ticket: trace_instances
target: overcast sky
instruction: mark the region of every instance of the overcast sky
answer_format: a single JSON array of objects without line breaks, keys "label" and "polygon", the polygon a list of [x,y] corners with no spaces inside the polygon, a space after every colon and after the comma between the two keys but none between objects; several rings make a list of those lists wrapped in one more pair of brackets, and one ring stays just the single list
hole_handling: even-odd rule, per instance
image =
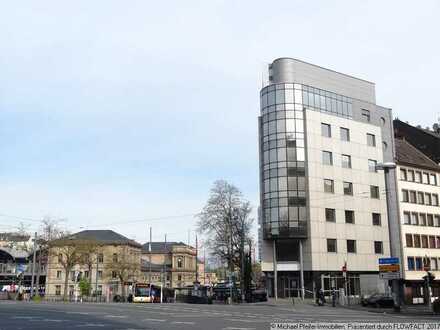
[{"label": "overcast sky", "polygon": [[413,124],[432,125],[440,116],[439,1],[190,1],[43,1],[0,1],[0,230],[12,230],[21,220],[32,231],[39,226],[37,220],[47,215],[67,219],[63,224],[71,230],[109,228],[142,242],[147,241],[147,226],[152,224],[155,241],[168,234],[168,240],[187,240],[188,230],[193,230],[195,221],[192,215],[201,210],[214,180],[224,178],[239,187],[256,208],[258,204],[258,158],[257,121],[262,71],[276,57],[293,57],[375,82],[378,105],[394,108],[394,115]]}]

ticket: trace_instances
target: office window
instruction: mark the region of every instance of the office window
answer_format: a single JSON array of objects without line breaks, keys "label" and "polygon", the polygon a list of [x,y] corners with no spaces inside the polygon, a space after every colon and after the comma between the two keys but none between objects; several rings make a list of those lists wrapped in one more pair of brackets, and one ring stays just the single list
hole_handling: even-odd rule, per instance
[{"label": "office window", "polygon": [[353,210],[345,210],[345,222],[350,224],[354,224],[355,222],[355,215]]},{"label": "office window", "polygon": [[383,245],[382,241],[375,241],[374,244],[374,248],[375,254],[383,254]]},{"label": "office window", "polygon": [[55,288],[55,295],[60,296],[61,294],[61,285],[56,285]]},{"label": "office window", "polygon": [[361,116],[364,121],[369,122],[370,122],[370,111],[365,109],[362,109],[361,112]]},{"label": "office window", "polygon": [[104,261],[104,257],[103,253],[99,253],[98,256],[98,261],[99,263],[103,263]]},{"label": "office window", "polygon": [[182,281],[182,276],[180,273],[178,276],[178,280],[179,282]]},{"label": "office window", "polygon": [[337,251],[337,240],[335,239],[327,239],[327,251],[330,252],[336,253]]},{"label": "office window", "polygon": [[429,184],[429,174],[425,172],[423,172],[422,179],[423,179],[423,183],[425,184]]},{"label": "office window", "polygon": [[351,168],[351,156],[349,155],[343,155],[345,154],[341,155],[341,160],[343,169],[344,168]]},{"label": "office window", "polygon": [[353,184],[350,182],[343,182],[343,185],[344,195],[353,195]]},{"label": "office window", "polygon": [[436,241],[435,236],[429,236],[429,248],[434,249],[436,248]]},{"label": "office window", "polygon": [[369,173],[370,172],[377,172],[376,165],[377,167],[377,162],[378,161],[369,159],[368,162]]},{"label": "office window", "polygon": [[424,193],[422,192],[417,192],[417,196],[418,204],[419,204],[423,205],[424,203]]},{"label": "office window", "polygon": [[407,234],[405,235],[406,239],[406,247],[413,247],[413,239],[412,234]]},{"label": "office window", "polygon": [[423,270],[423,259],[421,257],[417,257],[415,258],[416,264],[416,270]]},{"label": "office window", "polygon": [[325,211],[325,213],[326,221],[331,222],[335,222],[336,220],[335,213],[335,209],[326,208]]},{"label": "office window", "polygon": [[438,265],[437,258],[431,258],[431,270],[438,270]]},{"label": "office window", "polygon": [[420,183],[422,182],[422,173],[420,171],[416,171],[415,174],[415,182]]},{"label": "office window", "polygon": [[329,179],[324,179],[324,192],[329,193],[334,193],[334,181]]},{"label": "office window", "polygon": [[98,270],[98,279],[102,279],[103,273],[101,270]]},{"label": "office window", "polygon": [[420,235],[413,235],[413,239],[414,247],[416,248],[420,248],[421,246],[421,242]]},{"label": "office window", "polygon": [[434,219],[432,214],[427,214],[427,225],[432,227],[433,225],[434,227]]},{"label": "office window", "polygon": [[424,226],[426,226],[427,222],[426,221],[426,214],[422,213],[420,213],[419,216],[419,225]]},{"label": "office window", "polygon": [[379,199],[379,187],[377,186],[370,186],[370,197],[372,198]]},{"label": "office window", "polygon": [[408,269],[409,270],[415,270],[415,264],[414,257],[407,257]]},{"label": "office window", "polygon": [[437,227],[440,227],[440,215],[435,215],[434,218],[433,225]]},{"label": "office window", "polygon": [[333,165],[333,163],[332,152],[326,151],[322,151],[322,161],[324,165]]},{"label": "office window", "polygon": [[350,141],[350,130],[346,128],[341,127],[340,130],[340,134],[342,142],[343,141]]},{"label": "office window", "polygon": [[407,175],[408,173],[407,177],[408,181],[414,182],[414,171],[412,170],[408,170]]},{"label": "office window", "polygon": [[439,206],[439,201],[438,194],[433,194],[431,195],[432,197],[432,205],[435,206]]},{"label": "office window", "polygon": [[331,137],[331,128],[330,124],[322,123],[321,124],[321,132],[322,136],[327,137]]},{"label": "office window", "polygon": [[402,202],[409,202],[409,194],[408,190],[402,190]]},{"label": "office window", "polygon": [[430,183],[433,185],[437,185],[437,179],[436,174],[430,174]]},{"label": "office window", "polygon": [[425,205],[432,205],[431,194],[429,193],[425,193]]},{"label": "office window", "polygon": [[417,203],[416,191],[410,191],[409,194],[410,199],[410,203]]},{"label": "office window", "polygon": [[410,213],[408,212],[404,212],[403,216],[404,220],[404,224],[408,224],[407,225],[411,224],[411,220]]},{"label": "office window", "polygon": [[56,276],[57,279],[61,279],[62,275],[62,271],[58,270]]},{"label": "office window", "polygon": [[422,248],[427,248],[429,247],[428,242],[428,237],[426,235],[422,235],[421,238]]},{"label": "office window", "polygon": [[381,214],[379,213],[372,213],[372,224],[376,226],[381,226]]},{"label": "office window", "polygon": [[400,179],[404,181],[408,180],[407,179],[407,173],[406,169],[400,169]]},{"label": "office window", "polygon": [[356,253],[356,241],[354,240],[348,240],[346,241],[347,247],[347,253]]},{"label": "office window", "polygon": [[440,236],[436,236],[436,245],[437,249],[440,249]]},{"label": "office window", "polygon": [[375,147],[376,145],[375,135],[367,133],[367,145],[370,146]]},{"label": "office window", "polygon": [[413,212],[412,214],[411,212],[411,224],[413,225],[417,225],[419,224],[419,220],[418,213]]}]

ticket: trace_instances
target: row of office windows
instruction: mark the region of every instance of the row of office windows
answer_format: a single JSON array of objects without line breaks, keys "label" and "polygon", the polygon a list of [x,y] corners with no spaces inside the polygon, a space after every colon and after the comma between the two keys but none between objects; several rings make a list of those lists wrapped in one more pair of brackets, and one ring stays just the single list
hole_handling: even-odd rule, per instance
[{"label": "row of office windows", "polygon": [[404,168],[400,169],[400,180],[405,181],[420,183],[432,185],[438,185],[437,177],[436,173],[429,172],[425,172],[409,169],[402,169]]},{"label": "row of office windows", "polygon": [[[56,285],[55,288],[55,295],[59,296],[61,295],[61,291],[62,287],[61,285]],[[73,296],[74,295],[75,287],[74,285],[70,285],[69,288],[69,296]],[[96,294],[98,295],[102,295],[102,285],[98,285]]]},{"label": "row of office windows", "polygon": [[353,116],[352,99],[347,97],[309,86],[303,85],[303,91],[302,96],[304,105],[313,108],[317,110],[334,114],[340,116],[348,118],[352,118]]},{"label": "row of office windows", "polygon": [[[322,151],[322,164],[324,165],[333,166],[334,162],[333,161],[333,153],[329,151]],[[352,168],[352,160],[350,155],[342,154],[341,155],[341,166],[344,168]],[[377,172],[377,162],[376,160],[368,159],[368,168],[369,172]]]},{"label": "row of office windows", "polygon": [[424,266],[428,267],[431,270],[439,270],[439,267],[440,263],[438,259],[440,259],[440,258],[432,257],[420,257],[408,256],[407,259],[407,270],[412,271],[424,271]]},{"label": "row of office windows", "polygon": [[[99,263],[103,263],[104,261],[104,254],[102,253],[98,253],[97,256],[97,262]],[[117,253],[113,253],[112,257],[112,261],[114,262],[118,262],[118,255]],[[63,254],[59,254],[58,257],[58,263],[62,263],[63,261]]]},{"label": "row of office windows", "polygon": [[405,211],[403,214],[403,219],[404,224],[409,225],[425,226],[434,227],[440,227],[440,215],[427,214],[425,213],[411,212]]},{"label": "row of office windows", "polygon": [[[325,137],[331,138],[332,136],[332,128],[330,124],[325,123],[321,123],[321,135]],[[350,130],[347,128],[341,127],[339,128],[340,134],[340,140],[343,141],[350,141]],[[366,136],[366,140],[367,146],[376,147],[376,138],[374,134],[367,133]]]},{"label": "row of office windows", "polygon": [[[334,184],[334,180],[330,179],[323,179],[324,192],[326,193],[330,193],[334,194],[335,192]],[[353,196],[353,183],[344,181],[343,184],[343,193],[344,195]],[[378,199],[379,197],[379,187],[377,186],[370,186],[370,197]]]},{"label": "row of office windows", "polygon": [[[327,222],[336,222],[336,210],[332,208],[325,208],[325,218]],[[346,210],[344,211],[345,219],[345,223],[351,224],[355,224],[355,211],[351,210]],[[379,226],[381,226],[381,214],[379,213],[372,213],[372,225]]]},{"label": "row of office windows", "polygon": [[438,194],[417,191],[402,189],[402,202],[404,202],[423,205],[434,206],[439,206],[439,199]]},{"label": "row of office windows", "polygon": [[[337,239],[327,239],[327,252],[332,253],[336,253],[338,252]],[[346,240],[346,245],[347,253],[356,253],[357,251],[356,244],[356,240]],[[374,241],[373,248],[375,254],[383,254],[383,242],[381,241]]]},{"label": "row of office windows", "polygon": [[[77,280],[75,271],[70,271],[69,275],[69,279],[72,281],[76,281]],[[58,279],[64,279],[63,275],[63,271],[59,270],[57,270],[56,277]],[[84,273],[81,273],[82,277],[86,278],[86,279],[90,278],[90,272],[88,271],[84,271]],[[97,273],[98,279],[101,279],[103,275],[103,271],[99,269]],[[116,276],[117,275],[113,276],[116,277]]]},{"label": "row of office windows", "polygon": [[414,234],[408,233],[405,235],[406,241],[406,247],[413,248],[437,249],[440,249],[440,236]]}]

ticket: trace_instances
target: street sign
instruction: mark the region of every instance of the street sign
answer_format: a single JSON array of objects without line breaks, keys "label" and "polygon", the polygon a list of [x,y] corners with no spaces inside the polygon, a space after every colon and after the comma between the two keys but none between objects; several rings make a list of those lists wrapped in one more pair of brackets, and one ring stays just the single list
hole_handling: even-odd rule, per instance
[{"label": "street sign", "polygon": [[386,280],[398,279],[400,278],[400,274],[397,272],[387,272],[385,273],[380,273],[379,276],[381,279]]},{"label": "street sign", "polygon": [[392,257],[388,258],[379,258],[379,265],[386,265],[395,264],[399,264],[399,258],[395,257]]},{"label": "street sign", "polygon": [[401,267],[397,264],[387,264],[385,265],[379,265],[379,272],[399,272],[400,268]]}]

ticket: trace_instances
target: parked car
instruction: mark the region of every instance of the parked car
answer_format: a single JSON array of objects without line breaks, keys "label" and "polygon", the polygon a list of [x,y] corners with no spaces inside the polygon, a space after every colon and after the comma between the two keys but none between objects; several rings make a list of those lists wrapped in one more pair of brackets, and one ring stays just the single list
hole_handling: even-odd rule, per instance
[{"label": "parked car", "polygon": [[363,306],[384,307],[393,307],[394,303],[393,299],[391,296],[383,294],[377,293],[365,298],[363,297],[361,300],[362,307]]}]

